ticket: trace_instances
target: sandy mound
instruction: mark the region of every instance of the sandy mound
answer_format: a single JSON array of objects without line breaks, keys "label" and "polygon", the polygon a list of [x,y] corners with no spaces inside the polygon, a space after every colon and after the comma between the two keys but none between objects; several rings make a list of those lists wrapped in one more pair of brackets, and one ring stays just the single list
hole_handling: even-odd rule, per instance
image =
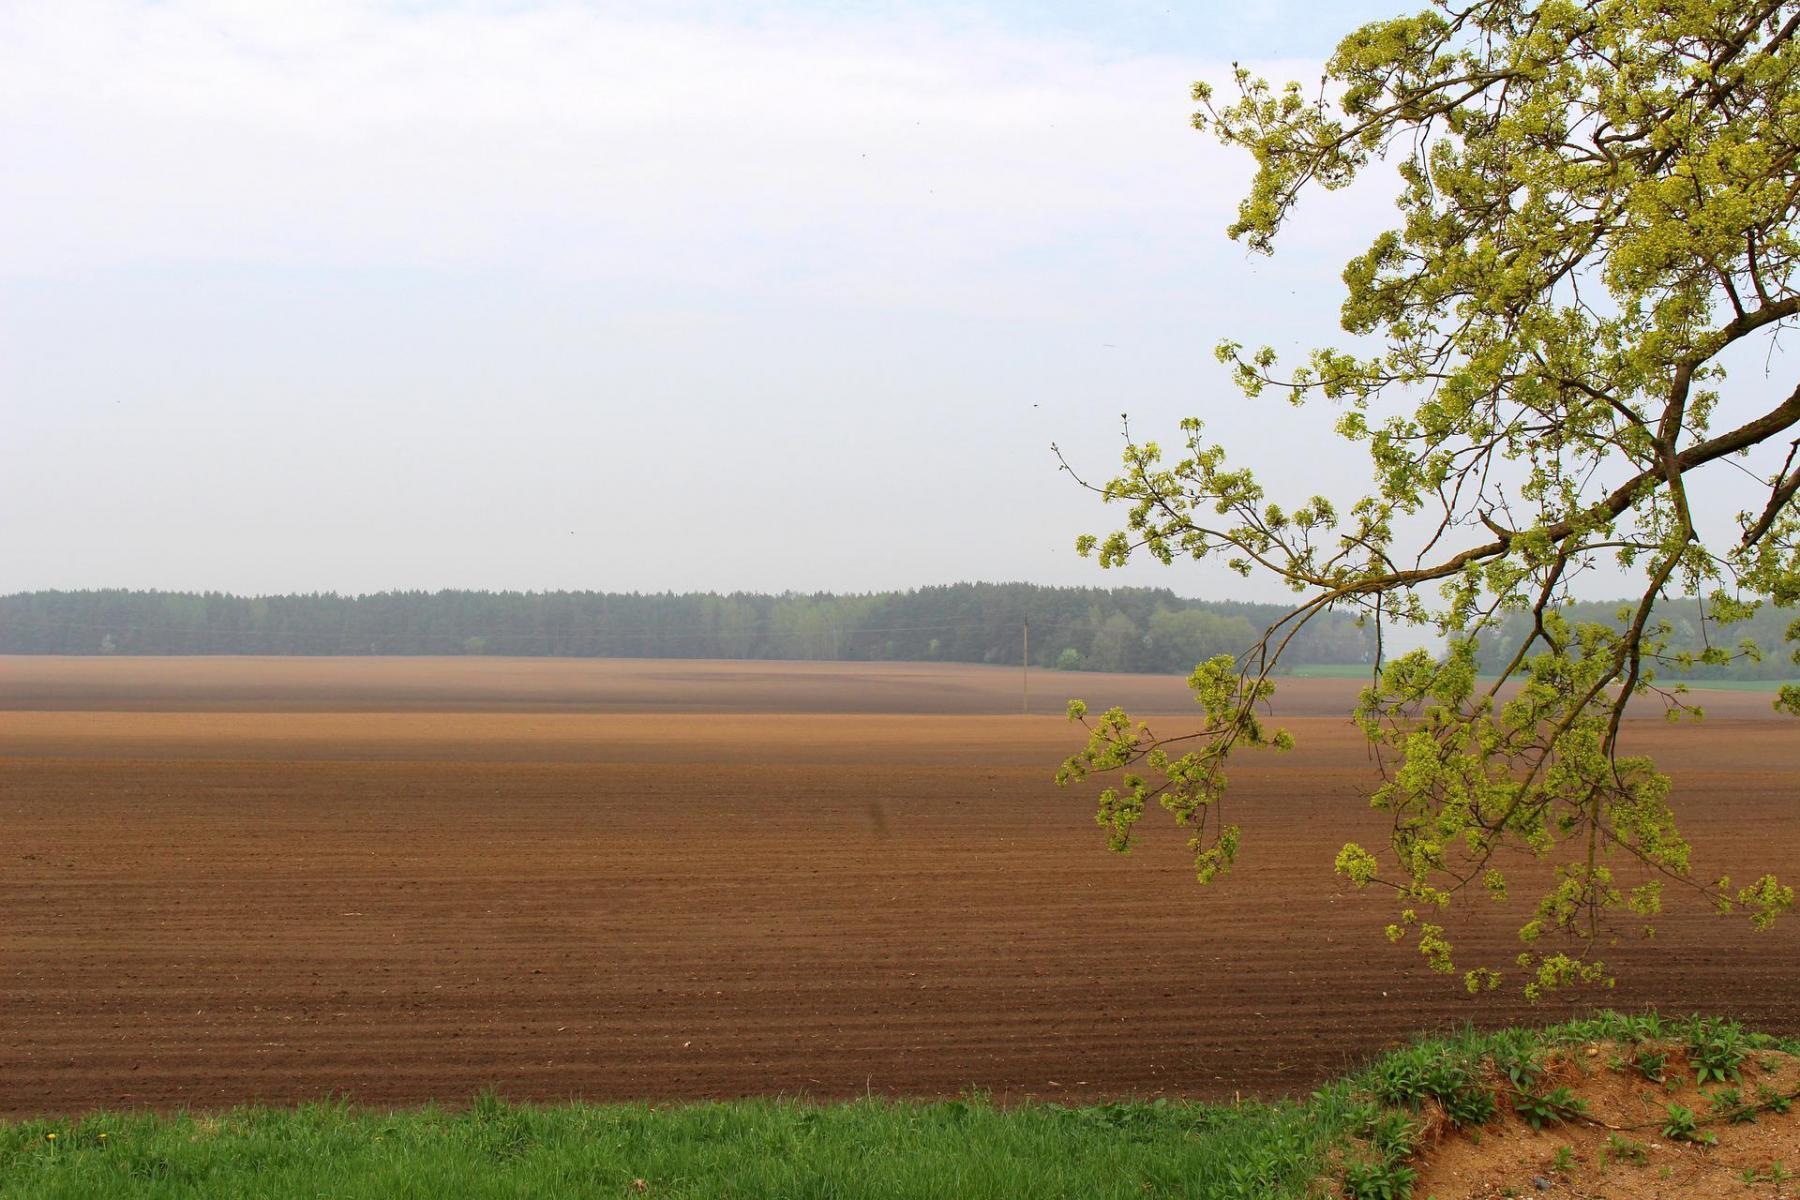
[{"label": "sandy mound", "polygon": [[[1681,1045],[1672,1043],[1593,1043],[1554,1051],[1547,1055],[1538,1092],[1565,1086],[1586,1105],[1581,1115],[1534,1129],[1504,1100],[1496,1119],[1477,1129],[1455,1130],[1440,1111],[1427,1112],[1425,1145],[1414,1164],[1420,1173],[1412,1195],[1433,1200],[1502,1197],[1579,1197],[1583,1200],[1641,1200],[1645,1198],[1760,1200],[1800,1198],[1800,1100],[1782,1100],[1800,1092],[1800,1059],[1772,1049],[1752,1050],[1738,1068],[1741,1078],[1697,1083],[1697,1067]],[[1694,1129],[1684,1137],[1670,1120],[1682,1110],[1692,1114]],[[1510,1087],[1499,1079],[1498,1090],[1507,1095]]]}]

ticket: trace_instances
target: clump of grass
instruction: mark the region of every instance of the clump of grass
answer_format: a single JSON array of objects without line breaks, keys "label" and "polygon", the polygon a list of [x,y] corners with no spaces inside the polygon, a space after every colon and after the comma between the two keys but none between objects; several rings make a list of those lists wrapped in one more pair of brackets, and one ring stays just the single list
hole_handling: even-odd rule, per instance
[{"label": "clump of grass", "polygon": [[1600,1154],[1601,1164],[1603,1171],[1608,1160],[1627,1163],[1637,1166],[1644,1166],[1647,1161],[1647,1148],[1643,1143],[1617,1132],[1608,1135]]},{"label": "clump of grass", "polygon": [[1514,1098],[1514,1109],[1533,1130],[1541,1130],[1547,1126],[1572,1120],[1585,1114],[1587,1106],[1585,1101],[1575,1096],[1568,1086],[1560,1086],[1542,1094],[1529,1092],[1520,1094]]},{"label": "clump of grass", "polygon": [[1480,1076],[1476,1064],[1448,1047],[1422,1044],[1394,1052],[1372,1066],[1365,1075],[1366,1085],[1376,1100],[1386,1105],[1406,1107],[1417,1112],[1426,1100],[1436,1100],[1455,1127],[1479,1126],[1491,1120],[1497,1111],[1497,1100]]},{"label": "clump of grass", "polygon": [[1417,1171],[1403,1162],[1374,1161],[1352,1163],[1345,1170],[1343,1180],[1344,1193],[1352,1200],[1408,1200],[1417,1177]]}]

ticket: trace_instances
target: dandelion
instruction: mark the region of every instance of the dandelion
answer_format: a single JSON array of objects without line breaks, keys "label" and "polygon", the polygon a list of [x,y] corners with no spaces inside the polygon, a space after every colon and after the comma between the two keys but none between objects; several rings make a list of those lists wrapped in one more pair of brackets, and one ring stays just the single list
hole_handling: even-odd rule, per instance
[{"label": "dandelion", "polygon": [[46,1133],[46,1140],[53,1141],[57,1139],[57,1134],[53,1133]]}]

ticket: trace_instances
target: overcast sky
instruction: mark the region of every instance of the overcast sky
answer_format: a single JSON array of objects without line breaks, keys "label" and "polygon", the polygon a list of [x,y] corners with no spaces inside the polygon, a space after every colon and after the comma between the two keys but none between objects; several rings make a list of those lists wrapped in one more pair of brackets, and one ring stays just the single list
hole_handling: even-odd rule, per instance
[{"label": "overcast sky", "polygon": [[1272,489],[1353,488],[1363,474],[1305,414],[1240,401],[1211,355],[1221,335],[1297,348],[1331,337],[1343,264],[1392,213],[1383,186],[1312,200],[1273,260],[1253,258],[1222,234],[1248,176],[1248,161],[1189,128],[1188,86],[1244,58],[1274,74],[1312,79],[1337,36],[1396,1],[1149,4],[571,4],[116,3],[0,1],[0,588],[127,586],[255,592],[408,588],[866,590],[972,579],[1165,584],[1188,595],[1272,594],[1191,566],[1104,574],[1072,553],[1072,539],[1113,517],[1056,471],[1051,441],[1098,476],[1115,462],[1121,412],[1148,435],[1191,413],[1269,472]]}]

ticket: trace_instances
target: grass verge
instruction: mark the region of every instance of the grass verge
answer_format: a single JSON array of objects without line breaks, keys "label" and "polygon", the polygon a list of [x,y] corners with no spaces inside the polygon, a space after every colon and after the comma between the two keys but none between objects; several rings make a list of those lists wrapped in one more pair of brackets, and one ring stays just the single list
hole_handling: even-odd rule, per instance
[{"label": "grass verge", "polygon": [[1129,1103],[1081,1108],[1039,1105],[1000,1109],[978,1099],[927,1103],[868,1100],[838,1105],[769,1100],[687,1105],[513,1105],[485,1095],[461,1112],[432,1109],[382,1113],[326,1104],[290,1110],[242,1109],[215,1116],[96,1115],[79,1121],[32,1120],[0,1128],[0,1195],[10,1197],[332,1197],[336,1198],[443,1197],[1002,1197],[1300,1196],[1344,1123],[1316,1103],[1219,1107],[1174,1103]]},{"label": "grass verge", "polygon": [[459,1112],[436,1108],[381,1113],[332,1103],[291,1109],[244,1108],[217,1115],[101,1115],[0,1124],[0,1197],[336,1197],[716,1197],[853,1198],[1182,1197],[1256,1198],[1348,1195],[1359,1200],[1397,1200],[1410,1194],[1423,1120],[1473,1129],[1508,1111],[1536,1126],[1579,1117],[1580,1107],[1544,1068],[1559,1048],[1601,1041],[1623,1045],[1668,1046],[1731,1077],[1744,1057],[1764,1047],[1800,1054],[1800,1042],[1748,1033],[1728,1022],[1602,1013],[1591,1019],[1537,1030],[1470,1031],[1414,1043],[1298,1102],[1217,1106],[1162,1101],[1070,1108],[1046,1103],[1000,1109],[979,1098],[933,1103],[875,1100],[833,1105],[784,1100],[672,1105],[516,1105],[485,1095]]}]

